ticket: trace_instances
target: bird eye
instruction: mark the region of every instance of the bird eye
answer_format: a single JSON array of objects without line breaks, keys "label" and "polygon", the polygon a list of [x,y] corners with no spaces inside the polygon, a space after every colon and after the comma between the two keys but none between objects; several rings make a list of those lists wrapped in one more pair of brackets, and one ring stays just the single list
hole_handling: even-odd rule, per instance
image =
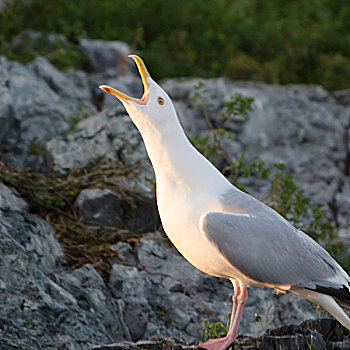
[{"label": "bird eye", "polygon": [[163,98],[159,96],[157,102],[158,100],[158,104],[160,105],[164,105],[164,99]]}]

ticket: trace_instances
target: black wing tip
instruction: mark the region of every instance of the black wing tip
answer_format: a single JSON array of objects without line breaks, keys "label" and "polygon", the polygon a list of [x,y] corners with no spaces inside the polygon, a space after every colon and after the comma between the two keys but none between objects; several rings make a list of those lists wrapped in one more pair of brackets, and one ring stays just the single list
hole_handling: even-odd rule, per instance
[{"label": "black wing tip", "polygon": [[316,284],[315,288],[308,288],[306,289],[312,290],[318,292],[322,294],[325,294],[335,298],[341,302],[343,303],[341,304],[349,305],[346,307],[350,308],[350,291],[348,286],[343,285],[339,288],[330,287],[326,287],[321,285]]}]

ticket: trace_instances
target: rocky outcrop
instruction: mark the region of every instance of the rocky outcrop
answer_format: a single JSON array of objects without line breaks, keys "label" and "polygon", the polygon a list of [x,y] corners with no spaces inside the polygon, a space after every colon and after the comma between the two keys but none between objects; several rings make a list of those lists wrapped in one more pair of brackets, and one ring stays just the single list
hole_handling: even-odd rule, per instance
[{"label": "rocky outcrop", "polygon": [[119,308],[115,300],[111,295],[100,276],[91,265],[87,265],[80,269],[72,271],[66,266],[63,254],[53,230],[44,220],[27,212],[27,205],[17,194],[5,186],[0,185],[0,302],[2,306],[0,312],[0,349],[37,349],[45,347],[47,349],[85,349],[94,344],[111,342],[129,338],[129,332],[120,316]]},{"label": "rocky outcrop", "polygon": [[0,114],[1,128],[0,134],[1,154],[0,160],[13,164],[21,168],[30,167],[35,170],[47,168],[49,160],[44,147],[45,142],[56,135],[69,130],[70,117],[81,114],[80,108],[83,104],[91,112],[95,110],[93,105],[90,91],[88,87],[86,74],[79,72],[62,73],[56,69],[43,58],[39,58],[25,66],[16,62],[9,61],[3,57],[0,60],[0,100],[1,110]]},{"label": "rocky outcrop", "polygon": [[[125,256],[126,265],[114,264],[110,276],[109,285],[120,304],[126,323],[131,327],[136,326],[137,333],[130,332],[133,340],[148,339],[154,336],[161,337],[174,337],[187,343],[193,343],[203,338],[203,319],[208,318],[212,321],[218,321],[207,311],[210,310],[226,322],[231,306],[232,285],[227,281],[209,276],[193,268],[176,250],[167,248],[164,243],[164,238],[159,234],[149,234],[140,240],[140,245],[136,254]],[[249,300],[244,312],[240,329],[243,334],[258,334],[265,331],[265,322],[255,322],[255,312],[264,316],[272,304],[268,317],[268,325],[275,327],[283,323],[298,323],[305,319],[315,317],[315,311],[308,302],[291,294],[275,295],[271,289],[261,289],[250,287],[249,292]],[[130,245],[128,251],[132,251]]]},{"label": "rocky outcrop", "polygon": [[[133,96],[142,95],[142,84],[133,69],[119,67],[112,75],[113,59],[119,57],[123,58],[128,48],[117,43],[85,41],[84,47],[90,54],[94,72],[60,72],[42,57],[25,66],[0,57],[0,161],[22,169],[28,166],[35,170],[54,169],[63,174],[77,166],[85,166],[99,158],[111,159],[118,167],[132,167],[136,174],[131,178],[123,175],[114,179],[115,189],[97,185],[81,190],[74,205],[76,216],[85,224],[111,226],[127,235],[132,232],[132,240],[117,240],[110,247],[119,257],[103,280],[91,263],[74,270],[68,265],[53,228],[45,220],[34,213],[19,194],[0,182],[0,348],[51,349],[123,349],[156,348],[183,349],[203,339],[204,318],[216,321],[214,314],[225,321],[231,308],[232,286],[226,281],[208,276],[195,269],[177,253],[161,233],[155,232],[159,225],[155,204],[153,172],[140,136],[119,102],[111,96],[104,95],[96,87],[101,84],[109,84]],[[326,203],[329,218],[338,225],[343,239],[349,241],[350,185],[348,169],[349,145],[349,92],[328,93],[318,86],[272,86],[258,83],[234,82],[220,78],[204,81],[203,97],[208,107],[209,118],[215,126],[224,107],[223,102],[235,93],[254,97],[253,110],[246,121],[238,116],[229,126],[234,137],[223,142],[227,154],[238,157],[244,149],[248,160],[259,155],[268,165],[280,161],[284,162],[299,184],[315,203]],[[241,337],[233,349],[290,349],[304,349],[312,340],[314,349],[334,349],[348,346],[348,334],[332,326],[337,337],[330,339],[323,329],[328,321],[321,321],[321,330],[314,323],[288,327],[318,316],[310,303],[291,294],[275,295],[272,290],[250,288],[248,304],[245,308],[239,332],[254,338]],[[210,134],[206,123],[192,98],[198,79],[171,79],[161,82],[174,101],[185,130],[191,136],[205,136]],[[258,180],[247,184],[249,191],[262,200],[266,195],[268,183]],[[285,326],[267,333],[264,317],[271,304],[267,319],[269,328]],[[133,207],[125,206],[124,193],[132,197]],[[255,321],[256,314],[262,315],[262,322]],[[99,69],[104,58],[107,69]]]},{"label": "rocky outcrop", "polygon": [[[324,319],[304,322],[300,326],[294,325],[281,327],[277,329],[269,330],[262,336],[256,338],[243,336],[239,336],[236,342],[227,349],[229,350],[268,350],[281,349],[285,350],[306,349],[318,350],[337,349],[350,349],[349,332],[338,326],[333,320]],[[128,349],[132,350],[145,349],[161,350],[165,348],[173,350],[190,349],[195,349],[194,345],[191,347],[175,342],[171,339],[164,338],[159,340],[157,339],[149,341],[139,341],[135,343],[125,341],[107,345],[100,345],[90,350],[117,350]]]}]

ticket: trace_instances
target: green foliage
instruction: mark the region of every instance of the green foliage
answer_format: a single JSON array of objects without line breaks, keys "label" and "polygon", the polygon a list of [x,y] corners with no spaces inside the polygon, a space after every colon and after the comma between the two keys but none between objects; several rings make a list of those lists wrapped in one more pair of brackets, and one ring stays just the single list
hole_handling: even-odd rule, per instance
[{"label": "green foliage", "polygon": [[205,88],[203,82],[199,81],[194,87],[195,93],[191,99],[195,104],[192,109],[200,109],[212,133],[212,137],[210,140],[208,136],[198,137],[194,137],[190,138],[191,142],[207,157],[214,163],[220,158],[227,160],[228,158],[221,141],[221,137],[232,137],[231,133],[227,128],[234,119],[235,117],[240,116],[247,120],[248,116],[248,112],[252,110],[253,97],[245,97],[242,95],[237,93],[231,96],[229,100],[223,102],[223,111],[220,116],[220,124],[214,127],[214,126],[208,115],[208,110],[211,106],[205,102],[205,98],[204,96],[209,90]]},{"label": "green foliage", "polygon": [[336,229],[329,219],[323,204],[311,204],[311,198],[304,195],[304,191],[294,182],[292,175],[286,173],[286,168],[284,164],[274,164],[273,166],[275,171],[270,183],[270,188],[267,200],[268,204],[297,227],[299,227],[307,234],[317,241],[327,249],[335,259],[339,261],[345,270],[350,270],[350,258],[347,253],[343,242],[339,237]]},{"label": "green foliage", "polygon": [[273,165],[276,171],[273,176],[269,193],[269,204],[278,212],[285,217],[295,225],[299,225],[302,220],[307,214],[308,207],[310,203],[310,198],[303,195],[304,191],[297,186],[293,180],[292,175],[286,173],[286,166],[282,163],[276,164],[275,162]]},{"label": "green foliage", "polygon": [[73,131],[79,123],[81,121],[87,118],[88,118],[91,113],[91,112],[87,106],[83,104],[78,107],[78,112],[77,114],[73,114],[69,116],[68,117],[69,122],[70,126],[68,130]]},{"label": "green foliage", "polygon": [[[129,43],[134,50],[140,50],[150,67],[155,78],[181,76],[196,76],[211,77],[225,74],[235,79],[255,79],[269,82],[292,83],[315,83],[324,85],[327,89],[336,89],[349,87],[350,75],[350,8],[345,1],[323,0],[280,1],[242,0],[235,1],[221,0],[204,1],[200,0],[155,1],[137,0],[92,0],[88,1],[78,0],[73,1],[67,0],[12,0],[0,13],[0,40],[4,48],[4,42],[11,42],[12,38],[28,28],[45,33],[53,32],[63,34],[72,42],[80,35],[107,40],[121,40]],[[79,60],[72,51],[67,52],[57,59],[64,67],[71,61]],[[29,46],[23,54],[27,57],[44,53],[32,52]],[[11,51],[6,52],[2,50],[2,54],[12,55]],[[17,53],[16,60],[21,56]]]},{"label": "green foliage", "polygon": [[27,145],[29,154],[37,155],[44,154],[44,156],[47,152],[47,151],[44,144],[40,142],[37,136],[35,136],[32,141]]},{"label": "green foliage", "polygon": [[232,133],[228,128],[237,116],[243,117],[246,122],[248,119],[248,114],[252,109],[252,104],[254,100],[252,97],[246,97],[240,94],[235,94],[227,101],[223,101],[223,111],[220,116],[220,123],[214,128],[213,124],[210,119],[208,113],[209,104],[204,103],[205,99],[204,96],[209,90],[205,88],[203,82],[199,81],[194,87],[195,93],[191,99],[195,104],[193,108],[201,110],[206,121],[211,131],[211,136],[195,137],[190,138],[191,142],[209,159],[216,164],[218,159],[224,160],[224,165],[221,169],[224,175],[228,177],[237,187],[245,191],[245,189],[238,181],[239,177],[243,176],[250,179],[252,175],[258,174],[259,178],[266,179],[270,173],[270,169],[265,166],[264,162],[257,157],[252,162],[247,162],[245,158],[245,152],[243,151],[239,158],[233,159],[227,155],[222,143],[223,137],[232,138]]},{"label": "green foliage", "polygon": [[244,150],[238,158],[233,158],[230,164],[226,165],[222,170],[234,185],[245,191],[247,190],[239,184],[239,178],[244,177],[250,180],[253,175],[258,177],[262,179],[267,179],[271,171],[271,169],[265,166],[265,164],[259,157],[255,157],[255,160],[248,162],[245,158],[245,152]]},{"label": "green foliage", "polygon": [[9,59],[18,61],[24,63],[30,62],[38,56],[44,56],[53,64],[60,69],[66,69],[71,67],[77,69],[82,69],[85,67],[87,60],[87,55],[79,50],[75,41],[70,41],[63,38],[49,39],[48,34],[42,34],[34,35],[27,32],[22,32],[10,41],[2,44],[0,47],[0,54],[8,57]]},{"label": "green foliage", "polygon": [[207,319],[204,320],[205,323],[205,327],[203,331],[203,332],[205,336],[205,341],[212,339],[219,338],[226,335],[228,331],[229,323],[225,326],[222,322],[218,321],[219,322],[211,322]]}]

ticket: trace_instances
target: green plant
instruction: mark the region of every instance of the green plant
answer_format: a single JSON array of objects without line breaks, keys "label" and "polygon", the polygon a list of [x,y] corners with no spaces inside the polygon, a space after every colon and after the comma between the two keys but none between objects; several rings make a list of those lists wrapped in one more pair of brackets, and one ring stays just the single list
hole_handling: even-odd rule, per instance
[{"label": "green plant", "polygon": [[209,90],[205,88],[204,83],[200,81],[194,86],[195,94],[190,98],[194,103],[193,110],[200,109],[204,117],[211,132],[211,141],[208,136],[200,137],[194,137],[190,138],[191,142],[207,157],[214,163],[220,158],[225,159],[227,164],[229,158],[223,146],[221,139],[223,136],[232,137],[231,133],[226,127],[239,115],[247,120],[248,116],[248,112],[252,110],[253,97],[245,97],[240,94],[235,94],[228,100],[223,102],[223,111],[220,116],[220,124],[214,127],[213,123],[209,117],[208,110],[212,105],[205,103],[205,95]]},{"label": "green plant", "polygon": [[32,50],[29,44],[21,54],[6,48],[6,43],[11,43],[16,36],[28,28],[43,33],[62,33],[73,46],[61,54],[60,48],[56,50],[56,58],[50,58],[61,66],[80,65],[79,51],[75,43],[82,36],[107,40],[121,40],[127,42],[134,51],[141,51],[155,78],[182,76],[192,76],[211,77],[226,74],[235,79],[250,79],[284,83],[310,83],[323,84],[327,89],[348,88],[350,79],[349,8],[346,2],[330,0],[308,1],[276,1],[244,0],[230,1],[222,0],[204,1],[200,0],[168,2],[157,0],[150,2],[143,0],[119,0],[117,4],[110,0],[71,1],[67,0],[54,1],[40,0],[15,0],[7,2],[0,12],[0,29],[1,53],[9,57],[13,54],[22,61],[22,54],[28,59],[40,55],[51,55],[51,52]]},{"label": "green plant", "polygon": [[42,154],[46,154],[47,152],[44,144],[42,143],[41,142],[37,136],[35,136],[32,141],[27,145],[29,154],[38,155]]},{"label": "green plant", "polygon": [[306,339],[307,346],[309,350],[312,350],[313,344],[313,340],[311,334],[310,337],[310,341],[307,335],[304,335],[305,341]]},{"label": "green plant", "polygon": [[73,114],[68,116],[69,124],[70,124],[69,129],[71,131],[73,131],[79,123],[81,121],[87,118],[88,118],[91,113],[91,112],[87,106],[83,104],[78,107],[78,112],[77,114]]},{"label": "green plant", "polygon": [[204,320],[205,326],[203,332],[205,336],[205,341],[209,340],[207,339],[219,338],[226,335],[228,331],[230,320],[230,314],[228,317],[227,324],[225,325],[220,321],[215,322],[211,322],[207,319]]},{"label": "green plant", "polygon": [[265,315],[260,315],[262,314],[255,313],[255,320],[256,322],[260,322],[262,318],[264,318],[266,326],[266,330],[270,329],[269,328],[268,323],[268,314],[271,309],[273,305],[271,303],[270,305],[266,311]]},{"label": "green plant", "polygon": [[74,40],[69,40],[63,36],[50,38],[46,33],[34,33],[25,31],[20,33],[10,41],[3,43],[0,47],[0,54],[8,57],[9,59],[18,61],[22,63],[26,63],[30,62],[39,56],[44,56],[53,64],[60,69],[65,69],[69,68],[82,69],[86,66],[87,58],[87,54],[83,52],[78,48],[78,43]]},{"label": "green plant", "polygon": [[290,221],[295,225],[299,225],[301,221],[307,214],[308,208],[310,204],[310,198],[303,195],[304,191],[297,186],[293,180],[292,175],[286,173],[286,166],[282,163],[274,163],[273,166],[276,169],[271,180],[269,194],[267,199],[270,205],[279,213]]}]

